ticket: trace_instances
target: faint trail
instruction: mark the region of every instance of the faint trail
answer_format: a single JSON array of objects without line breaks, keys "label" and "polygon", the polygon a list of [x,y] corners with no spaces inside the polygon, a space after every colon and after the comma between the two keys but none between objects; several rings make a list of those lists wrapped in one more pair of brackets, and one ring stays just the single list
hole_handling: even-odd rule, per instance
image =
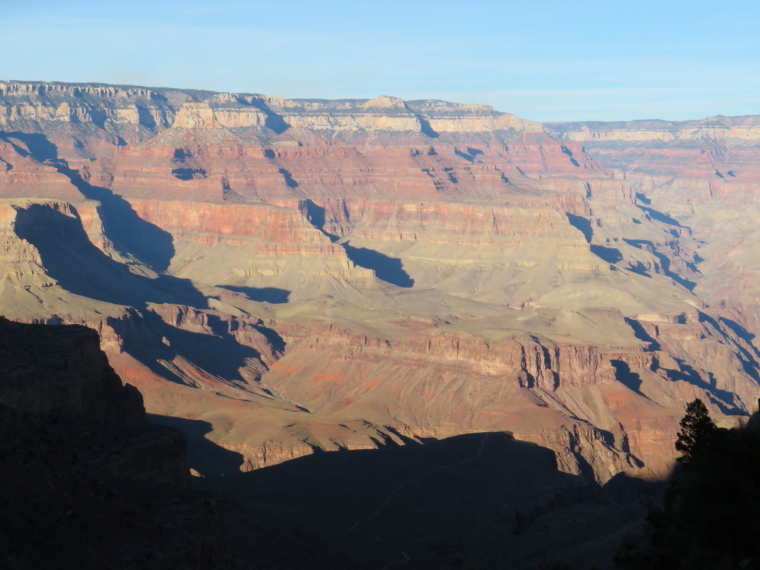
[{"label": "faint trail", "polygon": [[429,476],[439,471],[452,468],[476,460],[481,456],[485,446],[491,434],[486,433],[477,452],[472,456],[455,463],[438,467],[426,472],[419,473],[413,478],[404,480],[393,490],[387,495],[381,506],[368,516],[357,521],[347,531],[352,532],[362,524],[374,518],[382,512],[390,502],[393,497],[399,495],[400,492],[407,484],[412,483],[424,476]]}]

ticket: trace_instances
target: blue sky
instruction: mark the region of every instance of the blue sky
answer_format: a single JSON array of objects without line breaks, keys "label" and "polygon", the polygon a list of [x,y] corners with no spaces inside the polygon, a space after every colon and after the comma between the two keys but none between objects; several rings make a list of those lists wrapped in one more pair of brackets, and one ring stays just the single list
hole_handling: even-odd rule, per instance
[{"label": "blue sky", "polygon": [[468,103],[487,103],[499,110],[540,121],[567,120],[697,119],[718,114],[730,115],[760,114],[760,3],[741,0],[715,2],[670,0],[626,2],[616,1],[419,1],[354,2],[283,0],[279,2],[135,0],[108,6],[102,0],[34,1],[0,0],[0,79],[80,81],[193,88],[266,94],[295,98],[369,98],[384,94],[410,99],[431,98]]}]

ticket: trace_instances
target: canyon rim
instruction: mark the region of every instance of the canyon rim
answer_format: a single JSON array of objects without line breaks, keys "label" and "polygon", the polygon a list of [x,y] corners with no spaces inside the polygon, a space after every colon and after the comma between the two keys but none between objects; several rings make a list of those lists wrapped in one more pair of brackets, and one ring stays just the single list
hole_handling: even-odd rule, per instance
[{"label": "canyon rim", "polygon": [[240,457],[227,474],[269,466],[318,451],[365,449],[479,432],[505,432],[553,450],[562,471],[604,482],[621,472],[649,477],[666,474],[674,459],[673,439],[686,402],[700,397],[724,424],[753,411],[760,384],[760,255],[760,117],[720,117],[684,122],[536,123],[483,106],[381,96],[370,100],[290,100],[262,95],[108,85],[0,81],[0,315],[22,323],[82,324],[99,331],[103,351],[120,377],[143,392],[147,413],[165,423],[202,422],[206,431],[189,430],[191,467],[202,476],[220,475],[220,467],[202,452],[205,439]]}]

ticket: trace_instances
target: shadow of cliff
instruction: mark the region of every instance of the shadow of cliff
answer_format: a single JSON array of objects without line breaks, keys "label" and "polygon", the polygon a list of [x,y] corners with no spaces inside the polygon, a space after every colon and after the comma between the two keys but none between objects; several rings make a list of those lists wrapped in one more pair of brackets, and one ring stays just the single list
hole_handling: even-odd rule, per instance
[{"label": "shadow of cliff", "polygon": [[401,260],[383,254],[377,251],[365,248],[356,248],[347,243],[342,244],[347,256],[352,262],[361,267],[373,270],[378,278],[395,285],[399,287],[408,288],[414,286],[414,281],[404,269]]},{"label": "shadow of cliff", "polygon": [[636,338],[649,343],[647,350],[650,351],[657,351],[661,350],[660,344],[648,334],[642,325],[636,319],[625,317],[624,320],[632,329]]},{"label": "shadow of cliff", "polygon": [[[760,350],[754,345],[755,336],[737,322],[722,316],[719,320],[732,332],[746,343],[747,348],[738,343],[733,343],[740,355],[739,360],[745,372],[753,378],[756,383],[760,384]],[[717,323],[705,314],[705,318],[710,320],[717,327]]]},{"label": "shadow of cliff", "polygon": [[566,215],[570,224],[577,229],[582,232],[586,241],[590,244],[593,234],[592,226],[590,220],[587,219],[580,216],[574,215],[566,212]]},{"label": "shadow of cliff", "polygon": [[305,218],[317,229],[326,236],[333,242],[338,239],[336,236],[325,231],[324,227],[326,220],[325,208],[316,204],[311,199],[301,201],[300,208]]},{"label": "shadow of cliff", "polygon": [[[180,329],[165,322],[154,312],[149,310],[139,314],[132,314],[129,319],[122,319],[109,317],[106,322],[122,340],[122,349],[158,375],[180,384],[189,385],[179,372],[161,363],[171,363],[179,357],[204,371],[204,373],[230,383],[239,385],[245,382],[238,370],[252,360],[260,368],[265,368],[261,361],[261,354],[254,348],[239,344],[219,318],[212,315],[207,316],[212,334],[207,334]],[[219,321],[218,326],[214,325],[213,319]]]},{"label": "shadow of cliff", "polygon": [[405,105],[406,109],[410,111],[414,114],[418,121],[420,126],[420,132],[426,136],[434,139],[440,137],[439,133],[434,130],[428,120]]},{"label": "shadow of cliff", "polygon": [[740,338],[746,342],[751,348],[755,355],[760,359],[760,349],[754,345],[756,336],[748,331],[734,320],[724,317],[720,317],[720,321],[726,325],[731,330]]},{"label": "shadow of cliff", "polygon": [[[657,258],[663,273],[664,274],[686,289],[692,291],[696,285],[696,283],[685,278],[674,272],[670,269],[671,263],[670,259],[663,254],[657,251],[653,242],[649,240],[631,239],[623,238],[623,241],[629,245],[647,251]],[[687,265],[693,269],[696,269],[694,265],[687,262]],[[635,272],[648,275],[645,271]]]},{"label": "shadow of cliff", "polygon": [[655,220],[665,224],[670,225],[677,227],[682,228],[684,227],[675,219],[670,216],[652,208],[647,206],[637,205],[638,208],[644,212],[649,215],[649,217]]},{"label": "shadow of cliff", "polygon": [[[43,134],[35,133],[24,133],[16,131],[14,132],[4,132],[0,133],[0,139],[12,145],[17,152],[24,156],[30,156],[41,162],[48,160],[57,160],[57,147],[46,138]],[[26,149],[18,146],[12,139],[16,139],[25,145]]]},{"label": "shadow of cliff", "polygon": [[161,272],[167,269],[174,254],[173,238],[169,233],[140,218],[128,202],[108,189],[92,185],[82,177],[78,171],[70,168],[66,161],[58,157],[57,147],[41,134],[31,134],[15,132],[7,134],[24,143],[30,152],[28,153],[16,145],[16,150],[53,167],[60,173],[67,177],[76,188],[88,199],[95,200],[101,203],[100,212],[106,235],[121,252],[133,255],[155,270]]},{"label": "shadow of cliff", "polygon": [[573,166],[578,167],[580,166],[579,162],[575,159],[572,151],[567,147],[563,145],[561,147],[561,151],[568,156],[570,161]]},{"label": "shadow of cliff", "polygon": [[265,121],[264,126],[272,131],[276,134],[281,134],[290,128],[290,124],[285,121],[283,117],[275,112],[260,98],[252,98],[248,99],[243,97],[238,97],[237,101],[241,104],[254,107],[262,111],[265,115]]},{"label": "shadow of cliff", "polygon": [[670,269],[671,262],[669,258],[655,250],[651,253],[660,261],[660,265],[664,273],[674,281],[686,289],[692,291],[696,285],[696,283],[681,276]]},{"label": "shadow of cliff", "polygon": [[593,235],[593,228],[590,220],[586,218],[565,212],[566,216],[571,225],[582,233],[589,246],[592,253],[602,259],[607,263],[614,264],[622,260],[622,255],[619,249],[613,248],[591,243]]},{"label": "shadow of cliff", "polygon": [[[697,284],[686,278],[671,270],[670,266],[671,264],[670,259],[662,253],[658,252],[651,242],[647,240],[633,240],[623,239],[626,242],[639,248],[641,244],[649,245],[651,249],[651,253],[659,260],[663,273],[691,292]],[[648,215],[652,219],[661,222],[661,223],[690,231],[688,227],[684,226],[677,220],[668,215],[658,211],[650,207],[637,204],[637,207]],[[695,265],[690,262],[686,261],[686,265],[694,271],[698,271]],[[681,234],[675,230],[670,230],[671,234],[677,237]],[[640,200],[642,195],[637,194]]]},{"label": "shadow of cliff", "polygon": [[[399,287],[408,288],[413,287],[414,281],[404,269],[400,259],[390,257],[377,251],[366,248],[356,248],[347,243],[339,244],[345,251],[348,258],[356,265],[374,271],[378,278]],[[318,205],[308,198],[300,203],[300,207],[303,215],[314,227],[335,243],[339,237],[329,233],[323,228],[326,222],[326,215],[324,207]]]},{"label": "shadow of cliff", "polygon": [[468,161],[469,162],[474,163],[478,156],[483,154],[482,150],[470,147],[466,147],[466,152],[455,148],[454,152],[458,156]]},{"label": "shadow of cliff", "polygon": [[171,174],[176,178],[183,181],[187,181],[197,179],[203,179],[207,178],[207,171],[202,168],[176,168],[172,169]]},{"label": "shadow of cliff", "polygon": [[756,336],[749,332],[738,323],[722,316],[719,321],[723,324],[737,336],[746,343],[747,347],[743,346],[738,343],[734,343],[740,354],[740,361],[745,372],[753,378],[756,383],[760,384],[760,349],[754,344]]},{"label": "shadow of cliff", "polygon": [[[389,446],[379,449],[316,454],[216,482],[213,488],[228,495],[250,518],[294,531],[331,551],[340,552],[346,560],[341,568],[385,568],[402,563],[412,568],[507,568],[519,563],[563,561],[567,528],[557,519],[584,510],[595,514],[582,525],[588,536],[574,535],[572,548],[583,550],[581,544],[607,530],[614,507],[600,507],[601,487],[586,478],[559,472],[553,452],[536,445],[514,440],[506,433],[482,433],[429,441],[421,445]],[[631,522],[618,520],[615,524],[623,526]],[[597,553],[606,547],[596,542]]]},{"label": "shadow of cliff", "polygon": [[641,396],[649,399],[646,395],[641,392],[642,381],[639,374],[633,372],[630,367],[629,364],[621,360],[611,360],[610,362],[615,370],[615,379],[627,387]]},{"label": "shadow of cliff", "polygon": [[251,300],[259,302],[266,302],[272,304],[283,304],[288,302],[291,292],[290,290],[273,287],[265,287],[261,288],[240,286],[220,285],[219,287],[247,296]]},{"label": "shadow of cliff", "polygon": [[240,473],[240,467],[243,463],[243,456],[239,453],[228,450],[207,439],[205,435],[212,431],[212,426],[209,422],[152,414],[147,414],[147,419],[150,423],[168,426],[178,429],[184,433],[187,439],[187,452],[186,461],[187,467],[193,469],[205,478],[226,477]]},{"label": "shadow of cliff", "polygon": [[622,255],[620,251],[616,248],[612,248],[594,244],[591,244],[590,247],[591,252],[596,255],[602,259],[607,263],[614,264],[622,260]]},{"label": "shadow of cliff", "polygon": [[[755,335],[751,335],[737,323],[720,317],[719,321],[746,343],[749,347],[749,349],[731,339],[731,346],[738,352],[739,360],[746,374],[753,378],[756,383],[760,384],[760,364],[759,360],[760,354],[757,349],[751,342]],[[708,323],[719,332],[721,329],[720,323],[705,313],[699,312],[699,321]]]},{"label": "shadow of cliff", "polygon": [[704,390],[711,402],[718,407],[723,414],[728,415],[744,415],[747,413],[737,405],[737,396],[732,392],[718,388],[712,373],[708,373],[710,378],[709,383],[702,379],[698,372],[690,365],[680,358],[674,358],[679,367],[679,370],[666,369],[665,371],[669,380],[676,381],[684,381],[697,387]]},{"label": "shadow of cliff", "polygon": [[43,204],[32,204],[18,211],[15,228],[18,236],[36,246],[47,274],[58,282],[61,287],[75,294],[97,300],[115,304],[132,306],[144,311],[148,302],[182,304],[202,308],[207,307],[207,301],[192,285],[189,280],[163,275],[153,279],[130,272],[127,266],[111,259],[91,243],[75,211],[72,217]]},{"label": "shadow of cliff", "polygon": [[289,188],[298,188],[299,186],[298,182],[293,178],[291,172],[286,169],[281,167],[278,171],[283,177],[286,184]]}]

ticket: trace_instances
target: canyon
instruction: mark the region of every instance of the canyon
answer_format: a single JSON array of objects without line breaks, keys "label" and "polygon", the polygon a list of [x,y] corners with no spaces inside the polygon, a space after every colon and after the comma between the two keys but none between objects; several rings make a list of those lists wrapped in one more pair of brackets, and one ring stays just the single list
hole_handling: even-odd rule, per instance
[{"label": "canyon", "polygon": [[[638,527],[644,508],[634,502],[610,503],[615,494],[585,477],[559,472],[554,452],[503,433],[479,433],[442,439],[404,440],[407,445],[334,453],[316,453],[271,468],[201,481],[191,478],[187,467],[186,440],[178,429],[154,424],[178,419],[146,415],[140,391],[120,379],[111,368],[95,331],[79,325],[20,324],[0,318],[0,468],[3,498],[0,502],[0,562],[3,568],[248,568],[379,568],[403,559],[421,567],[461,566],[465,563],[488,567],[545,565],[548,558],[607,565],[619,540]],[[238,455],[208,442],[203,451],[207,462],[222,470],[235,468]],[[209,426],[197,420],[180,420],[184,432],[207,431]],[[570,518],[585,521],[570,533],[562,521]]]},{"label": "canyon", "polygon": [[[674,459],[673,443],[685,402],[701,397],[715,418],[727,425],[752,412],[760,392],[760,228],[760,117],[719,117],[693,122],[535,123],[485,106],[381,97],[370,100],[288,100],[271,96],[123,86],[0,81],[0,315],[20,323],[85,325],[97,331],[110,367],[142,393],[150,419],[184,429],[190,441],[189,462],[196,475],[210,477],[254,470],[321,451],[373,449],[483,432],[508,432],[516,439],[551,448],[561,471],[605,482],[621,473],[649,478],[667,473]],[[235,459],[221,466],[207,449],[209,441]]]}]

